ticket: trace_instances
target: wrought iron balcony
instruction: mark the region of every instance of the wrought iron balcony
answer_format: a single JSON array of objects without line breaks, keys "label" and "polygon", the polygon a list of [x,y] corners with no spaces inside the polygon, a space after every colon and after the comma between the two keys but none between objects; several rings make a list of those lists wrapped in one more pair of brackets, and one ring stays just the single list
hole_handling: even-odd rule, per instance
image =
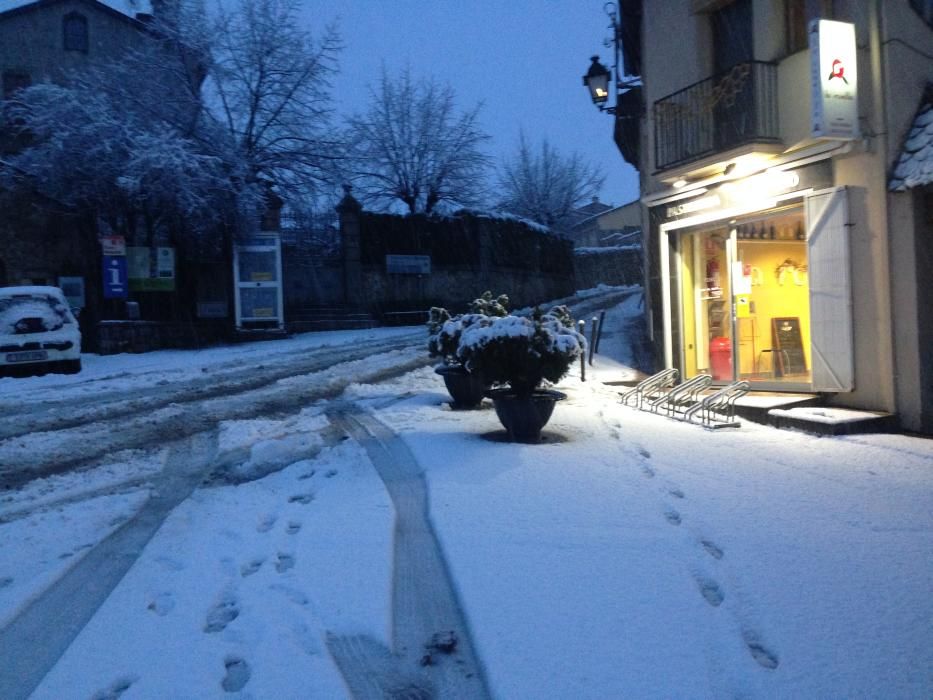
[{"label": "wrought iron balcony", "polygon": [[655,131],[655,163],[657,172],[697,160],[704,157],[750,143],[779,143],[777,92],[777,66],[773,63],[753,61],[737,64],[725,72],[705,79],[655,102],[653,108]]}]

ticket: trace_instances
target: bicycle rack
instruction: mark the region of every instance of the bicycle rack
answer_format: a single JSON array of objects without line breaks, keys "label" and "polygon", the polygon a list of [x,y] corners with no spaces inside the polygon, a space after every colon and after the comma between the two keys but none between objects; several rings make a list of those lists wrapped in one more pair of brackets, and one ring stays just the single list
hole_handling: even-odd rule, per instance
[{"label": "bicycle rack", "polygon": [[699,394],[711,384],[713,378],[709,375],[700,374],[672,389],[665,394],[656,398],[650,402],[650,411],[657,413],[663,413],[672,418],[680,418],[679,413],[684,414],[691,407],[697,404]]},{"label": "bicycle rack", "polygon": [[737,399],[748,393],[750,389],[749,383],[745,381],[737,381],[704,398],[699,402],[688,408],[684,414],[684,420],[702,425],[707,428],[740,427],[740,423],[735,420],[735,404]]},{"label": "bicycle rack", "polygon": [[634,388],[622,395],[621,403],[642,410],[645,400],[655,397],[659,391],[663,391],[673,386],[679,376],[679,370],[675,368],[667,368],[639,382]]}]

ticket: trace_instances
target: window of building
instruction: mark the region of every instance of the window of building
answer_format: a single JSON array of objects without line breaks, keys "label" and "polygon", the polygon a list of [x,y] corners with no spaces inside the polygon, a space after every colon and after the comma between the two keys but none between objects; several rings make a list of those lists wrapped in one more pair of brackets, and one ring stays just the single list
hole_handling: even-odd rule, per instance
[{"label": "window of building", "polygon": [[751,0],[735,0],[735,1],[711,13],[713,45],[713,68],[715,74],[719,74],[740,63],[753,60],[753,38],[752,5]]},{"label": "window of building", "polygon": [[70,13],[63,18],[63,45],[65,50],[87,52],[88,50],[88,23],[86,17],[77,13]]},{"label": "window of building", "polygon": [[793,53],[808,48],[808,29],[810,21],[821,18],[834,18],[833,0],[786,0],[786,25],[787,47],[788,53]]},{"label": "window of building", "polygon": [[18,90],[31,86],[31,80],[28,73],[21,71],[4,71],[2,77],[2,98],[9,99]]}]

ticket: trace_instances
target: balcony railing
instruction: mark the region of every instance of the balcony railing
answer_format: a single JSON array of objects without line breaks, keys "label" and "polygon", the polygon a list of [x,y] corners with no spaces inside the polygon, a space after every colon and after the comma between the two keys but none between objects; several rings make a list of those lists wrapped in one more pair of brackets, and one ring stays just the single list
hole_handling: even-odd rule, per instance
[{"label": "balcony railing", "polygon": [[737,64],[725,72],[694,84],[655,102],[654,108],[656,170],[660,171],[752,142],[779,142],[777,98],[777,65],[772,63],[755,61]]}]

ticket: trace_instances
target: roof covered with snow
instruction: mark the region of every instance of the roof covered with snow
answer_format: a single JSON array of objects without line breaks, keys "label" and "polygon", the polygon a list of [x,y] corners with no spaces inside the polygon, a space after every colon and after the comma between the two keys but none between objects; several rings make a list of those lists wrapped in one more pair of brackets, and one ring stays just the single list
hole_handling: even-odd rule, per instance
[{"label": "roof covered with snow", "polygon": [[889,184],[890,191],[903,191],[915,187],[933,183],[933,83],[927,88],[919,109],[905,140],[901,153],[894,167]]},{"label": "roof covered with snow", "polygon": [[[152,14],[152,8],[150,0],[88,0],[94,2],[134,19],[138,13]],[[0,0],[0,14],[17,9],[42,2],[48,4],[49,0]]]}]

